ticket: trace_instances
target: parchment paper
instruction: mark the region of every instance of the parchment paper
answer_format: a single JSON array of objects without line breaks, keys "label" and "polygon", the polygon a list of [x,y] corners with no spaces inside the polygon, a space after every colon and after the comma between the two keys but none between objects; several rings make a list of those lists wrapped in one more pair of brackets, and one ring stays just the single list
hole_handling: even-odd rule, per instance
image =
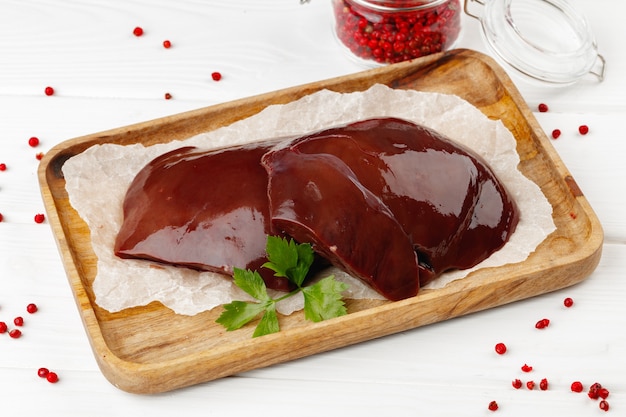
[{"label": "parchment paper", "polygon": [[[441,288],[451,281],[462,278],[475,269],[523,261],[555,228],[552,218],[552,207],[536,184],[526,178],[517,168],[519,157],[515,149],[515,139],[500,121],[490,120],[477,109],[457,96],[408,90],[395,90],[382,85],[376,85],[363,92],[342,94],[324,90],[288,104],[270,106],[256,115],[228,126],[181,141],[147,147],[140,145],[123,146],[111,144],[96,145],[67,161],[63,167],[70,202],[90,228],[93,248],[98,260],[98,270],[93,287],[98,305],[111,312],[158,301],[179,314],[193,315],[236,299],[247,300],[248,296],[232,284],[232,279],[218,274],[165,266],[143,260],[123,260],[114,256],[112,248],[123,219],[122,204],[127,188],[139,170],[156,156],[182,146],[192,145],[207,149],[251,142],[270,138],[298,135],[337,125],[374,117],[398,117],[427,126],[472,149],[485,158],[519,205],[521,216],[517,229],[505,247],[471,270],[449,272],[429,284],[426,288]],[[383,298],[359,280],[331,267],[322,276],[332,273],[350,286],[345,298]],[[302,308],[302,298],[293,297],[281,303],[278,310],[286,315]]]}]

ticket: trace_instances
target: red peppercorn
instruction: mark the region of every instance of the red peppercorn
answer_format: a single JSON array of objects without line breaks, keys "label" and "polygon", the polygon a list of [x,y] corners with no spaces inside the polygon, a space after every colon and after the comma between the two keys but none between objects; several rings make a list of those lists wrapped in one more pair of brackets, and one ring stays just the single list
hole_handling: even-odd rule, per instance
[{"label": "red peppercorn", "polygon": [[29,146],[34,147],[38,146],[40,142],[38,138],[36,137],[30,137],[28,141]]},{"label": "red peppercorn", "polygon": [[31,303],[27,305],[26,310],[28,313],[32,314],[38,311],[38,308],[36,304],[32,303]]},{"label": "red peppercorn", "polygon": [[3,216],[0,212],[0,222],[4,221],[3,220]]},{"label": "red peppercorn", "polygon": [[170,100],[172,97],[173,96],[169,93],[165,93],[164,97],[166,100]]},{"label": "red peppercorn", "polygon": [[588,395],[590,399],[598,399],[599,397],[599,392],[602,388],[601,384],[597,383],[592,384],[589,389],[588,391]]},{"label": "red peppercorn", "polygon": [[553,139],[558,139],[560,137],[561,133],[562,132],[558,129],[554,129],[551,134]]},{"label": "red peppercorn", "polygon": [[495,352],[501,355],[505,353],[506,353],[507,349],[506,345],[503,343],[497,343],[495,346]]},{"label": "red peppercorn", "polygon": [[565,307],[569,308],[569,307],[573,306],[573,299],[569,297],[566,297],[563,302]]},{"label": "red peppercorn", "polygon": [[604,399],[608,398],[609,394],[610,394],[607,388],[601,387],[597,392],[599,397],[603,399]]},{"label": "red peppercorn", "polygon": [[55,383],[59,381],[58,375],[54,372],[49,372],[46,376],[47,381],[51,383]]},{"label": "red peppercorn", "polygon": [[499,407],[496,401],[491,401],[488,406],[488,409],[492,411],[494,411],[498,410]]},{"label": "red peppercorn", "polygon": [[604,411],[609,411],[609,403],[605,400],[601,400],[599,404],[599,408]]},{"label": "red peppercorn", "polygon": [[171,41],[167,40],[164,40],[163,43],[163,47],[167,49],[169,49],[171,46]]},{"label": "red peppercorn", "polygon": [[44,156],[44,153],[40,152],[36,154],[35,157],[38,160],[42,160]]},{"label": "red peppercorn", "polygon": [[44,378],[48,377],[49,371],[47,368],[43,367],[41,368],[39,368],[37,373],[39,377]]},{"label": "red peppercorn", "polygon": [[579,393],[583,391],[584,388],[582,383],[580,381],[576,381],[571,384],[571,391]]},{"label": "red peppercorn", "polygon": [[539,329],[543,329],[549,326],[550,323],[549,319],[544,318],[544,319],[539,320],[535,325],[536,328]]},{"label": "red peppercorn", "polygon": [[212,72],[211,76],[214,81],[220,81],[222,77],[221,73],[219,72]]},{"label": "red peppercorn", "polygon": [[521,380],[519,379],[514,379],[512,382],[512,386],[516,389],[520,389],[522,386],[523,385]]},{"label": "red peppercorn", "polygon": [[50,96],[52,96],[54,93],[55,92],[53,87],[47,86],[44,90],[45,95]]},{"label": "red peppercorn", "polygon": [[0,321],[0,334],[5,333],[8,329],[8,327],[6,323],[2,321]]},{"label": "red peppercorn", "polygon": [[45,215],[41,213],[39,213],[34,216],[34,221],[37,223],[43,223],[45,220]]},{"label": "red peppercorn", "polygon": [[17,326],[23,326],[24,322],[24,321],[23,317],[19,316],[14,318],[14,324]]},{"label": "red peppercorn", "polygon": [[533,367],[526,364],[524,364],[521,368],[521,369],[523,372],[527,372],[527,373],[532,371]]},{"label": "red peppercorn", "polygon": [[538,106],[539,113],[540,112],[547,112],[549,110],[548,106],[544,103],[540,103]]},{"label": "red peppercorn", "polygon": [[22,334],[20,330],[18,329],[14,329],[10,331],[9,334],[10,337],[15,339],[21,337]]},{"label": "red peppercorn", "polygon": [[527,385],[528,390],[533,390],[535,386],[535,382],[531,380],[526,383],[526,387]]},{"label": "red peppercorn", "polygon": [[542,391],[548,390],[549,384],[546,378],[545,378],[541,380],[539,386]]},{"label": "red peppercorn", "polygon": [[0,171],[6,171],[6,167],[7,168],[5,163],[0,163]]},{"label": "red peppercorn", "polygon": [[580,134],[582,135],[586,135],[589,131],[589,127],[586,125],[580,125],[578,129]]},{"label": "red peppercorn", "polygon": [[133,34],[138,37],[142,36],[144,33],[143,29],[142,28],[138,26],[139,27],[135,27],[133,31]]}]

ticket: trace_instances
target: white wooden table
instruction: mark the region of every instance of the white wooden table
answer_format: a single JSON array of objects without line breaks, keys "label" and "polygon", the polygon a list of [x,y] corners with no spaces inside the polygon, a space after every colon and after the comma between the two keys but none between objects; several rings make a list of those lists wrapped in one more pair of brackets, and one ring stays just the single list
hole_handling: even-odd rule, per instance
[{"label": "white wooden table", "polygon": [[[610,0],[579,0],[575,3],[588,15],[601,51],[608,63],[605,82],[586,81],[566,88],[549,88],[514,79],[531,109],[547,102],[551,111],[535,115],[547,133],[558,127],[564,133],[553,143],[604,225],[605,239],[601,264],[583,283],[561,291],[354,346],[164,394],[145,396],[128,394],[112,386],[100,373],[91,351],[49,225],[35,223],[34,215],[45,212],[39,191],[36,154],[70,138],[248,96],[363,70],[340,52],[331,33],[331,8],[328,0],[315,0],[304,6],[296,0],[177,1],[6,1],[0,2],[0,162],[7,165],[0,175],[0,319],[14,329],[13,318],[22,315],[26,322],[19,340],[0,333],[0,415],[92,416],[169,415],[314,415],[475,416],[492,415],[486,406],[495,399],[501,407],[493,416],[603,416],[597,402],[569,390],[572,381],[599,382],[611,390],[609,415],[626,415],[626,301],[626,221],[624,216],[626,168],[626,109],[625,4]],[[486,52],[476,20],[464,16],[464,31],[458,46]],[[549,391],[512,389],[512,379],[542,379],[550,380]],[[54,385],[36,376],[41,366],[58,373],[60,381]],[[546,332],[534,328],[535,322],[545,316],[552,320]],[[495,354],[494,345],[503,340],[510,348],[505,356]],[[519,370],[525,362],[536,368],[531,377]],[[580,124],[589,125],[590,133],[583,137],[576,132]],[[25,310],[28,303],[37,303],[39,311],[32,315]],[[27,145],[32,135],[41,139],[38,148]],[[146,31],[139,39],[131,33],[137,25]],[[566,296],[575,299],[573,308],[562,307]],[[224,75],[219,83],[210,78],[213,70]],[[44,95],[46,85],[56,88],[53,97]],[[161,45],[166,38],[173,44],[169,50]]]}]

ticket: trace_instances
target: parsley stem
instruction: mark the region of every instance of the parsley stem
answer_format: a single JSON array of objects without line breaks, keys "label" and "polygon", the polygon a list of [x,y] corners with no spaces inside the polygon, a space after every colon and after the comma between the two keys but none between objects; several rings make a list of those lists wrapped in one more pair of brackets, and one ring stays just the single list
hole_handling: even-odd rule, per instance
[{"label": "parsley stem", "polygon": [[302,289],[303,288],[299,287],[298,288],[278,298],[273,300],[273,301],[277,303],[298,293],[302,291]]}]

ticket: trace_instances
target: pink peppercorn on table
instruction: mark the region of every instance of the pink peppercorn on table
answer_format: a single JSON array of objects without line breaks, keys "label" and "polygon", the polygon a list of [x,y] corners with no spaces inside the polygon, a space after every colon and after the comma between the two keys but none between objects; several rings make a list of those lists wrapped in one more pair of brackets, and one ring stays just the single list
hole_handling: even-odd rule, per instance
[{"label": "pink peppercorn on table", "polygon": [[[556,279],[572,284],[511,303],[489,302],[493,308],[458,316],[451,309],[447,319],[414,328],[396,323],[394,334],[263,366],[156,394],[131,394],[132,387],[117,388],[105,376],[98,365],[115,359],[94,356],[94,340],[74,285],[69,282],[50,207],[43,202],[39,166],[48,162],[46,155],[67,140],[106,131],[135,134],[132,126],[154,120],[175,126],[182,113],[221,105],[258,96],[287,99],[274,91],[292,91],[294,96],[305,93],[297,86],[321,85],[340,76],[363,83],[362,67],[345,54],[332,33],[333,12],[330,0],[297,1],[179,2],[85,2],[79,4],[32,1],[10,2],[3,7],[0,29],[0,265],[0,395],[4,414],[123,416],[147,413],[159,417],[182,411],[186,416],[263,414],[294,415],[392,413],[399,416],[474,416],[478,415],[557,416],[622,415],[626,408],[625,319],[626,222],[623,215],[626,146],[623,140],[623,115],[626,111],[626,59],[621,52],[622,21],[626,6],[606,0],[571,1],[587,16],[607,65],[602,83],[591,75],[572,85],[556,87],[530,81],[503,64],[521,103],[505,103],[528,115],[570,176],[563,187],[589,204],[589,211],[565,213],[577,225],[584,216],[598,217],[601,241],[588,271],[566,271]],[[479,21],[463,14],[461,34],[455,47],[494,57],[481,38]],[[136,370],[165,386],[180,386],[169,371],[138,363]],[[168,334],[184,348],[199,335],[169,322]],[[567,226],[581,243],[599,235],[597,229]],[[496,119],[498,106],[484,101],[475,104]],[[125,337],[140,337],[147,328],[123,328]],[[462,73],[454,82],[473,83],[471,74]],[[428,86],[428,78],[411,80],[411,86]],[[515,288],[494,297],[515,298]],[[394,308],[386,308],[385,320],[393,321]],[[558,259],[546,259],[541,268],[560,263]],[[226,124],[229,112],[214,116]],[[383,322],[371,326],[381,336]],[[509,97],[503,89],[496,96]]]}]

